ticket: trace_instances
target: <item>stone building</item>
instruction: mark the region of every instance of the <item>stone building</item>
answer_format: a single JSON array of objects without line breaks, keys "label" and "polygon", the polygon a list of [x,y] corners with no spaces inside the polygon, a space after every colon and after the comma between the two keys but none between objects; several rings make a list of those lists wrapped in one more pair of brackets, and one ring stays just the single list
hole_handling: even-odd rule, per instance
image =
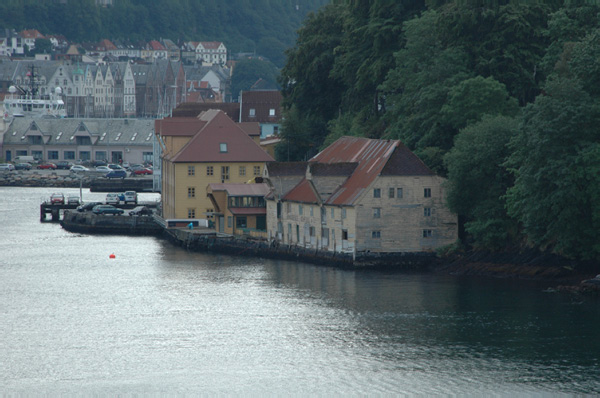
[{"label": "stone building", "polygon": [[415,155],[399,141],[389,141],[352,137],[342,137],[309,161],[291,164],[269,163],[265,171],[265,176],[273,191],[267,196],[267,226],[269,238],[285,244],[338,252],[427,252],[455,242],[458,232],[456,216],[450,213],[445,204],[444,179],[436,175]]}]

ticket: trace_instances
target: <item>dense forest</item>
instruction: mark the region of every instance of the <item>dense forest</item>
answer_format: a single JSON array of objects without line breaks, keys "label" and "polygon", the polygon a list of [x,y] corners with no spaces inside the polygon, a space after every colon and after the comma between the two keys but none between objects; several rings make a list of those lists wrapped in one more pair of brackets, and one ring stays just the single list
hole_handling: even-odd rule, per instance
[{"label": "dense forest", "polygon": [[45,34],[60,34],[75,42],[98,41],[104,38],[131,42],[163,38],[167,38],[177,42],[181,40],[206,41],[223,41],[231,53],[242,52],[254,52],[267,58],[280,68],[284,62],[284,50],[292,46],[296,37],[296,32],[308,13],[328,3],[328,0],[124,0],[113,0],[113,6],[97,7],[94,0],[68,0],[64,2],[53,0],[1,0],[0,5],[0,28],[36,29]]},{"label": "dense forest", "polygon": [[306,18],[294,47],[287,51],[287,62],[279,76],[284,95],[283,142],[276,153],[281,160],[306,159],[341,135],[350,135],[402,140],[436,172],[448,178],[448,204],[462,222],[461,245],[488,250],[531,247],[577,259],[600,260],[600,54],[600,6],[586,0],[523,2],[513,1],[337,0]]}]

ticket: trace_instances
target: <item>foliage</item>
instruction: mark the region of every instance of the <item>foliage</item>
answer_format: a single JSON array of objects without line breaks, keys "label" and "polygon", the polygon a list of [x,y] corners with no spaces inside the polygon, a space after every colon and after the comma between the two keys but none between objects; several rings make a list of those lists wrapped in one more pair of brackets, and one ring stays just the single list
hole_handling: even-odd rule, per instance
[{"label": "foliage", "polygon": [[524,233],[532,244],[567,256],[600,259],[600,242],[597,237],[600,226],[600,199],[598,187],[600,180],[600,135],[597,129],[600,119],[600,109],[597,101],[584,91],[577,80],[562,78],[553,78],[546,86],[547,95],[539,96],[534,103],[525,108],[523,122],[518,134],[511,142],[512,153],[507,162],[515,176],[515,185],[508,190],[507,199],[509,214],[520,222]]},{"label": "foliage", "polygon": [[40,39],[35,39],[35,43],[33,51],[36,54],[50,54],[52,50],[52,44],[49,39],[45,39],[39,38]]},{"label": "foliage", "polygon": [[503,198],[513,182],[512,176],[503,165],[510,154],[508,144],[518,128],[519,119],[506,116],[485,116],[481,121],[462,130],[456,137],[454,148],[443,158],[449,171],[447,203],[452,211],[466,218],[465,229],[470,235],[472,241],[476,247],[491,248],[500,248],[507,243],[510,233],[516,231],[515,222],[507,216]]},{"label": "foliage", "polygon": [[134,42],[168,37],[177,43],[181,40],[210,41],[214,40],[223,41],[231,52],[256,52],[267,57],[278,66],[283,66],[283,49],[293,45],[296,31],[307,14],[326,4],[327,0],[235,0],[226,1],[214,0],[115,0],[113,7],[96,7],[94,0],[70,0],[64,3],[52,0],[5,0],[0,3],[0,26],[18,30],[35,28],[44,34],[61,34],[74,42],[98,41],[104,38]]},{"label": "foliage", "polygon": [[239,96],[241,90],[249,90],[260,78],[266,81],[268,85],[278,88],[277,83],[278,70],[272,63],[259,59],[254,58],[252,59],[245,59],[238,62],[233,70],[231,82],[231,90],[232,98],[237,99]]}]

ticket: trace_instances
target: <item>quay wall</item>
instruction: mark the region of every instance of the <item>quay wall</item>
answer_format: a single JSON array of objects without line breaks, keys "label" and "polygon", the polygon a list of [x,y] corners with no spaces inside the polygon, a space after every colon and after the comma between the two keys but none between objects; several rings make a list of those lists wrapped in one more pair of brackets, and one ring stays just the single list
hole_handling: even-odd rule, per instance
[{"label": "quay wall", "polygon": [[64,229],[71,232],[82,233],[123,234],[121,235],[151,235],[158,236],[162,234],[163,228],[156,222],[152,216],[125,216],[97,215],[91,212],[81,212],[66,210],[63,219],[60,223]]},{"label": "quay wall", "polygon": [[85,188],[89,188],[91,192],[122,192],[126,191],[147,192],[153,192],[153,181],[151,177],[136,177],[121,179],[108,179],[100,177],[97,173],[91,172],[87,175],[76,175],[67,172],[67,174],[51,172],[40,172],[35,171],[0,171],[0,186],[29,187],[46,187],[69,188],[77,188],[81,186]]},{"label": "quay wall", "polygon": [[[70,188],[78,188],[80,185],[80,178],[72,175],[59,175],[55,173],[40,173],[35,171],[31,172],[13,171],[11,172],[0,172],[0,186],[29,187],[47,187]],[[89,188],[93,178],[89,177],[83,177],[81,184],[83,188]]]},{"label": "quay wall", "polygon": [[388,269],[411,271],[425,271],[430,270],[439,265],[439,258],[433,253],[360,253],[355,256],[348,253],[338,253],[315,249],[308,249],[292,245],[283,245],[260,240],[251,239],[229,236],[217,236],[217,234],[195,233],[189,230],[179,229],[165,229],[163,234],[169,241],[190,251],[202,251],[220,253],[231,255],[257,257],[306,262],[321,265],[333,266],[343,268],[369,268]]}]

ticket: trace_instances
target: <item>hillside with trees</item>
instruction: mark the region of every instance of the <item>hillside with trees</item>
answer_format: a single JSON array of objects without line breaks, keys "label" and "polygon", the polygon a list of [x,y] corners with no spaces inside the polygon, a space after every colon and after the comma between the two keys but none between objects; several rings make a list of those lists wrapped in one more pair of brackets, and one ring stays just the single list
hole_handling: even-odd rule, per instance
[{"label": "hillside with trees", "polygon": [[254,52],[269,59],[280,68],[284,62],[284,50],[293,45],[297,30],[308,13],[328,3],[328,0],[147,0],[114,0],[112,7],[97,7],[94,0],[69,0],[62,2],[51,0],[5,0],[0,3],[0,28],[35,29],[45,34],[60,34],[75,42],[98,41],[104,38],[134,42],[140,40],[167,38],[177,42],[181,40],[206,41],[223,41],[230,52]]},{"label": "hillside with trees", "polygon": [[544,2],[422,1],[339,0],[310,15],[299,30],[297,44],[289,50],[280,80],[284,96],[285,117],[278,159],[304,160],[340,136],[349,135],[402,140],[438,173],[448,178],[448,204],[461,218],[463,245],[486,250],[531,247],[576,259],[600,260],[600,59],[600,6],[586,1],[548,1]]}]

